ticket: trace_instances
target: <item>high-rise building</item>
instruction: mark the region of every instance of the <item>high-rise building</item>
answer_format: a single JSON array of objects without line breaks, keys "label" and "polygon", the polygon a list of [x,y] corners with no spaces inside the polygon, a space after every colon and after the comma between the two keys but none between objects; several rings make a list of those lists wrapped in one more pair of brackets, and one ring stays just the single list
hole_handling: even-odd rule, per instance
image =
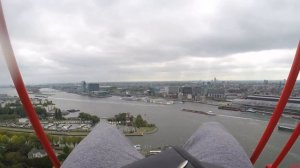
[{"label": "high-rise building", "polygon": [[87,85],[85,81],[82,81],[81,84],[81,90],[82,92],[86,92],[87,88],[87,86],[85,85]]}]

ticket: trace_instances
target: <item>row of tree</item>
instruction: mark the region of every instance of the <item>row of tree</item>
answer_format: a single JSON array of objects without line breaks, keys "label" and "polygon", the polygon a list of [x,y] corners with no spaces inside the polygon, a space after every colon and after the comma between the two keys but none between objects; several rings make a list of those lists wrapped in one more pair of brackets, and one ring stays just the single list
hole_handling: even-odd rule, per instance
[{"label": "row of tree", "polygon": [[[25,143],[30,144],[35,147],[40,148],[40,143],[35,134],[29,133],[14,133],[5,131],[1,131],[0,134],[0,143],[4,143],[4,144],[8,143],[12,143],[17,147]],[[60,144],[72,146],[74,147],[77,144],[82,140],[82,137],[70,136],[63,136],[51,135],[47,134],[47,136],[51,144],[55,145]]]},{"label": "row of tree", "polygon": [[[13,133],[4,131],[0,131],[0,167],[51,167],[51,163],[47,157],[42,158],[30,159],[29,160],[27,156],[31,149],[35,148],[40,149],[42,148],[40,142],[34,134],[28,133]],[[63,137],[52,135],[47,135],[53,147],[60,143],[63,147],[63,153],[57,157],[62,161],[68,156],[74,146],[79,143],[82,139],[82,137],[75,137],[61,136]]]},{"label": "row of tree", "polygon": [[[14,120],[21,117],[21,118],[26,117],[26,114],[24,109],[22,105],[19,100],[17,100],[13,103],[7,103],[3,108],[0,104],[0,120]],[[35,110],[40,118],[43,119],[44,119],[49,116],[48,115],[46,109],[43,107],[37,106],[36,105]]]},{"label": "row of tree", "polygon": [[60,109],[56,108],[55,107],[54,119],[59,120],[65,120],[65,119],[62,115],[62,113]]},{"label": "row of tree", "polygon": [[[25,117],[25,112],[19,100],[16,101],[12,103],[6,103],[4,107],[0,106],[0,118],[3,119],[9,118],[10,120],[11,118],[16,119],[13,117]],[[2,116],[3,114],[3,118]]]},{"label": "row of tree", "polygon": [[120,123],[122,125],[133,126],[138,128],[143,127],[155,127],[155,125],[154,124],[150,124],[145,120],[144,120],[140,114],[135,117],[131,115],[129,114],[131,113],[121,113],[116,115],[115,114],[114,118],[107,119],[109,120],[107,121],[112,121]]},{"label": "row of tree", "polygon": [[134,121],[134,126],[138,127],[136,128],[145,127],[155,127],[155,124],[150,124],[145,120],[143,119],[141,115],[137,115],[137,116]]},{"label": "row of tree", "polygon": [[91,121],[92,122],[92,126],[93,125],[97,124],[100,120],[100,118],[98,116],[94,115],[89,115],[91,114],[81,112],[81,114],[80,112],[78,118],[79,118],[83,121]]}]

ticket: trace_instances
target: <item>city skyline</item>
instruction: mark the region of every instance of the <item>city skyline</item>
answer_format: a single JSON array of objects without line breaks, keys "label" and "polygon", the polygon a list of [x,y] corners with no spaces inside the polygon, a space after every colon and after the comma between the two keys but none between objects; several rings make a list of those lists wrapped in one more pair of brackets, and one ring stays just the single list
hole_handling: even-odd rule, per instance
[{"label": "city skyline", "polygon": [[[182,86],[179,84],[201,84],[205,83],[205,84],[209,82],[213,83],[214,81],[214,79],[209,79],[211,80],[163,80],[165,81],[159,80],[154,80],[150,81],[146,80],[133,81],[89,81],[85,80],[79,81],[59,82],[54,82],[56,81],[50,82],[30,83],[25,83],[26,86],[40,86],[59,85],[66,85],[70,84],[72,85],[76,84],[80,84],[83,82],[89,83],[108,84],[118,84],[125,83],[123,84],[129,83],[127,84],[134,83],[146,83],[144,84],[151,83],[160,83],[161,85],[165,83],[178,83],[178,86]],[[266,81],[267,81],[271,84],[280,84],[280,83],[284,84],[286,80],[287,79],[270,80],[266,79],[258,80],[221,80],[217,79],[217,83],[229,82],[230,83],[263,83]],[[15,85],[12,83],[10,84],[0,84],[0,87],[10,87]],[[296,83],[297,85],[300,81],[300,80],[297,80]]]},{"label": "city skyline", "polygon": [[[22,73],[26,84],[78,82],[82,80],[99,82],[140,81],[174,81],[211,80],[215,77],[220,80],[281,80],[286,79],[295,53],[299,38],[300,23],[295,16],[300,15],[300,13],[296,8],[300,2],[296,1],[288,2],[275,1],[263,2],[209,1],[195,1],[188,3],[182,0],[153,2],[145,1],[99,1],[91,0],[84,3],[80,1],[68,1],[64,0],[55,2],[35,1],[22,2],[18,1],[4,0],[3,7],[12,44]],[[12,83],[1,53],[0,62],[0,77],[1,85],[8,85]]]}]

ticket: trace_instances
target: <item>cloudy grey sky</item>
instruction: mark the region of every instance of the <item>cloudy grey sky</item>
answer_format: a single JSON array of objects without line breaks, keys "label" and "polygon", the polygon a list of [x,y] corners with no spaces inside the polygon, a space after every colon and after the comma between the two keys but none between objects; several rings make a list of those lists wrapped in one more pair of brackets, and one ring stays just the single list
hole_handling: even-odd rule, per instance
[{"label": "cloudy grey sky", "polygon": [[[2,0],[6,20],[13,47],[23,76],[26,83],[75,82],[83,80],[90,81],[124,81],[181,80],[209,80],[215,77],[221,80],[242,80],[283,79],[287,76],[300,36],[300,0],[294,0],[285,1],[279,0],[257,1],[222,0],[93,0]],[[0,78],[1,84],[6,84],[11,82],[3,57],[0,57]]]}]

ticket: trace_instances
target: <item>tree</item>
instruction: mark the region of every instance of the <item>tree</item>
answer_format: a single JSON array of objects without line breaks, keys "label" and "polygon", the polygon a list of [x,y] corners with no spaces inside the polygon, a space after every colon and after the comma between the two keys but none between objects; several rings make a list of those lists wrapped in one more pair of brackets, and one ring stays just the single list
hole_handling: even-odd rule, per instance
[{"label": "tree", "polygon": [[72,149],[67,146],[66,145],[63,149],[63,154],[59,155],[58,158],[58,159],[62,161],[66,159],[69,154],[71,153]]},{"label": "tree", "polygon": [[14,165],[15,164],[20,163],[26,160],[26,157],[22,155],[18,152],[10,152],[6,153],[4,157],[6,162],[10,165]]},{"label": "tree", "polygon": [[11,137],[11,141],[10,142],[14,145],[19,146],[25,144],[26,140],[24,136],[20,136],[14,135]]},{"label": "tree", "polygon": [[72,137],[63,137],[65,138],[65,142],[67,145],[71,145],[73,140]]},{"label": "tree", "polygon": [[13,120],[13,121],[17,119],[19,117],[15,114],[0,114],[0,120]]},{"label": "tree", "polygon": [[63,153],[69,155],[71,153],[72,149],[67,146],[66,145],[63,149]]},{"label": "tree", "polygon": [[119,122],[125,123],[126,121],[127,114],[125,113],[121,113],[117,115],[115,115],[116,122],[117,121],[121,121]]},{"label": "tree", "polygon": [[137,117],[135,121],[135,126],[138,128],[147,126],[147,124],[143,119],[141,115],[137,115]]},{"label": "tree", "polygon": [[59,141],[59,137],[57,136],[52,136],[52,140],[51,138],[52,144],[57,144]]},{"label": "tree", "polygon": [[26,116],[25,113],[24,108],[21,106],[16,106],[15,110],[14,108],[15,114],[16,114],[20,116],[21,117],[25,117]]},{"label": "tree", "polygon": [[86,113],[81,112],[83,113],[79,113],[78,119],[79,118],[84,121],[91,121],[92,122],[92,126],[93,125],[97,124],[100,120],[100,118],[95,115],[91,115]]},{"label": "tree", "polygon": [[[2,168],[6,167],[1,161],[0,163],[0,167]],[[1,160],[2,160],[2,159],[1,158]]]},{"label": "tree", "polygon": [[18,153],[19,151],[22,155],[26,155],[27,157],[27,155],[30,151],[32,148],[30,145],[26,144],[23,145],[22,144],[18,150]]},{"label": "tree", "polygon": [[62,113],[60,109],[55,109],[55,111],[54,118],[58,120],[62,120],[63,118]]},{"label": "tree", "polygon": [[28,143],[29,145],[36,148],[40,148],[41,146],[40,142],[36,136],[37,135],[31,134],[30,134],[28,138],[27,137]]},{"label": "tree", "polygon": [[7,144],[9,141],[9,137],[6,135],[2,135],[0,139],[0,142],[4,144]]},{"label": "tree", "polygon": [[75,146],[75,145],[79,143],[82,139],[81,137],[69,137],[69,141],[73,146],[74,148]]},{"label": "tree", "polygon": [[75,148],[75,145],[80,143],[83,138],[81,137],[74,137],[75,139],[75,143],[73,144]]},{"label": "tree", "polygon": [[47,157],[39,158],[29,159],[27,160],[27,164],[29,167],[44,168],[52,168],[52,164],[48,157],[46,156]]},{"label": "tree", "polygon": [[35,107],[35,110],[37,114],[38,114],[40,118],[46,118],[47,116],[47,112],[45,108],[39,107]]}]

